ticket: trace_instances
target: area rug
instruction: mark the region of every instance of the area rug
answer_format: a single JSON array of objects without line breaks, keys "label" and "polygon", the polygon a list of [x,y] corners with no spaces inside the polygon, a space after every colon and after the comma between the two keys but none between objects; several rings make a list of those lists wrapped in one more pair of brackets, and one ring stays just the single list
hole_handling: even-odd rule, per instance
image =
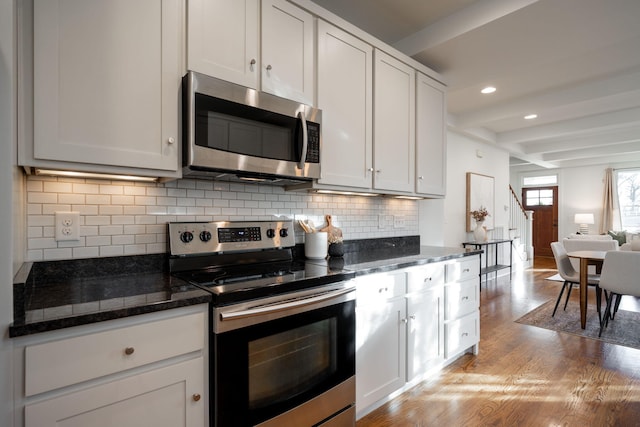
[{"label": "area rug", "polygon": [[[524,324],[598,340],[609,343],[640,349],[640,313],[622,310],[617,311],[614,320],[610,320],[608,327],[603,330],[602,337],[598,338],[599,328],[599,323],[595,305],[588,305],[587,310],[587,320],[585,330],[581,329],[579,308],[576,301],[570,301],[566,311],[562,309],[563,301],[559,306],[555,316],[551,316],[555,303],[555,299],[543,304],[515,321],[519,323]],[[604,303],[602,308],[604,312]]]}]

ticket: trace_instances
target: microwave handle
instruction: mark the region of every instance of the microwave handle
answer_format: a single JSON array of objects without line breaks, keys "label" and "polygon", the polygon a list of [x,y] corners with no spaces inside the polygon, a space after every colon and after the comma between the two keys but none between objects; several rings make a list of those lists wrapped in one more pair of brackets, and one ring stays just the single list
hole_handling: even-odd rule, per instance
[{"label": "microwave handle", "polygon": [[308,146],[308,137],[307,124],[305,114],[303,110],[298,113],[302,126],[302,133],[303,141],[301,153],[301,157],[298,163],[298,169],[304,169],[306,157]]}]

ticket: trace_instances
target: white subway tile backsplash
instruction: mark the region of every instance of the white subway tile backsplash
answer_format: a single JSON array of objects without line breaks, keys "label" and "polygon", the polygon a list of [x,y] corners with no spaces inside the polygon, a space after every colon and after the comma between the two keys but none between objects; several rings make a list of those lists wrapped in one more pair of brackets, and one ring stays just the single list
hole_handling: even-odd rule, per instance
[{"label": "white subway tile backsplash", "polygon": [[[27,194],[27,259],[33,261],[162,253],[167,251],[166,224],[171,221],[268,220],[281,217],[293,219],[310,218],[318,228],[324,226],[324,214],[332,214],[334,226],[341,227],[347,240],[412,235],[418,235],[418,220],[416,201],[381,198],[355,197],[286,192],[282,187],[188,179],[162,183],[131,183],[127,182],[28,176],[26,184]],[[81,216],[80,241],[56,242],[54,238],[54,212],[70,210],[79,211]],[[379,215],[402,215],[405,227],[395,230],[392,225],[383,229],[379,229]],[[296,242],[301,243],[304,237],[296,226]]]}]

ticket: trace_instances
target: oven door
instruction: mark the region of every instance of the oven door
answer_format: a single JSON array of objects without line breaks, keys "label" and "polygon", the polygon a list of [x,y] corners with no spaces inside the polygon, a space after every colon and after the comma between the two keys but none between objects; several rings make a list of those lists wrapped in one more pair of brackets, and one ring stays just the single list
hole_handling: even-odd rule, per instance
[{"label": "oven door", "polygon": [[[334,291],[322,293],[319,301],[313,301],[318,297],[306,295],[301,299],[294,298],[282,303],[268,302],[261,307],[236,310],[241,315],[228,321],[241,320],[245,324],[248,318],[251,324],[213,335],[212,382],[212,426],[297,425],[316,425],[339,413],[338,418],[349,418],[354,422],[354,416],[345,417],[344,413],[354,413],[355,395],[355,291]],[[214,323],[224,322],[221,311],[217,311]],[[257,308],[258,314],[249,314]]]}]

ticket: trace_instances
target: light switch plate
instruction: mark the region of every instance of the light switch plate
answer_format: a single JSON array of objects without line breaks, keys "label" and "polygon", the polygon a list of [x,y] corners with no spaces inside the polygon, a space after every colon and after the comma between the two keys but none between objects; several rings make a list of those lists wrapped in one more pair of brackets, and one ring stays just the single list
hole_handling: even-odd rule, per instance
[{"label": "light switch plate", "polygon": [[55,241],[75,241],[79,240],[79,227],[80,217],[79,212],[55,212]]}]

